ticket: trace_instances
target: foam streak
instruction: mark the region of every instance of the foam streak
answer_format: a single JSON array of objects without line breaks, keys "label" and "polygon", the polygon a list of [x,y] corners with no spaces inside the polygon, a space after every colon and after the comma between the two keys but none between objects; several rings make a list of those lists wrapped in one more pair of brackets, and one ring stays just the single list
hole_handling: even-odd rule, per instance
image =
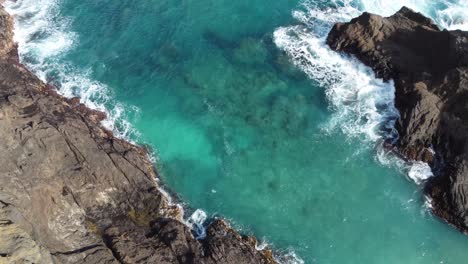
[{"label": "foam streak", "polygon": [[92,72],[88,69],[79,69],[66,61],[65,56],[73,48],[78,38],[77,34],[69,30],[70,22],[67,18],[59,16],[59,0],[19,0],[17,1],[6,1],[5,6],[6,10],[15,17],[15,41],[19,43],[19,53],[21,61],[43,81],[54,85],[60,94],[68,98],[81,97],[81,102],[90,108],[102,111],[107,113],[108,118],[102,122],[105,127],[114,132],[115,136],[129,140],[135,139],[139,135],[127,120],[128,116],[138,114],[138,109],[134,107],[127,107],[114,100],[108,87],[101,83],[92,79]]},{"label": "foam streak", "polygon": [[325,93],[335,114],[325,129],[330,132],[338,128],[351,138],[358,137],[368,141],[380,143],[378,148],[377,159],[382,164],[388,166],[394,166],[405,171],[409,178],[418,184],[423,182],[433,175],[430,168],[427,164],[419,162],[405,162],[384,150],[381,142],[388,141],[395,141],[398,136],[394,126],[399,115],[397,110],[394,106],[394,97],[395,91],[393,82],[386,83],[381,80],[376,79],[372,70],[353,58],[339,54],[331,50],[325,43],[325,39],[333,24],[339,22],[345,22],[365,11],[385,16],[390,16],[405,5],[430,17],[443,28],[452,29],[468,29],[468,1],[443,0],[438,3],[427,0],[399,0],[395,1],[375,0],[334,0],[330,1],[316,0],[304,0],[301,9],[294,11],[293,15],[300,24],[276,29],[274,33],[275,44],[289,55],[293,63],[302,70],[312,79],[325,89]]}]

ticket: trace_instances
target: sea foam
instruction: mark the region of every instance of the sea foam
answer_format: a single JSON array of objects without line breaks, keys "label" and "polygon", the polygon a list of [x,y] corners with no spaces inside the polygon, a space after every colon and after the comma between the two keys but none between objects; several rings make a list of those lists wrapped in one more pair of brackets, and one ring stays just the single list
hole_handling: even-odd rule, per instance
[{"label": "sea foam", "polygon": [[277,46],[284,51],[292,58],[292,62],[306,73],[312,79],[325,88],[325,93],[335,114],[325,129],[330,130],[339,128],[346,134],[353,137],[364,135],[373,141],[385,138],[391,138],[396,137],[396,132],[393,128],[394,123],[398,116],[398,112],[394,106],[394,87],[392,82],[387,83],[375,78],[371,69],[365,66],[354,58],[342,55],[331,50],[325,43],[326,36],[334,23],[347,20],[359,14],[358,10],[347,5],[337,6],[333,8],[324,8],[320,3],[305,2],[303,10],[294,11],[293,16],[302,24],[279,28],[274,33],[274,40]]},{"label": "sea foam", "polygon": [[464,0],[441,0],[437,1],[431,0],[395,0],[391,1],[381,0],[361,0],[363,10],[385,16],[389,16],[399,10],[402,6],[406,6],[427,16],[432,18],[441,27],[450,30],[468,30],[468,1]]},{"label": "sea foam", "polygon": [[[301,25],[278,28],[274,33],[274,40],[278,47],[288,53],[294,63],[326,89],[326,95],[336,113],[325,129],[330,130],[339,128],[352,137],[364,135],[370,141],[377,142],[389,139],[393,139],[397,136],[393,126],[398,113],[393,105],[394,97],[394,88],[392,83],[387,83],[375,78],[371,70],[352,58],[340,55],[330,50],[325,43],[325,38],[333,23],[349,20],[365,11],[376,13],[387,16],[392,14],[405,5],[432,17],[440,26],[449,29],[461,29],[468,30],[468,2],[461,0],[457,2],[446,0],[440,9],[433,8],[433,0],[398,0],[394,1],[378,0],[363,0],[359,1],[343,0],[323,1],[304,1],[301,10],[294,11],[293,15]],[[70,97],[79,96],[86,105],[92,108],[107,112],[109,118],[102,123],[120,137],[131,138],[136,132],[126,118],[130,112],[137,113],[137,109],[114,102],[108,87],[101,83],[92,79],[92,71],[85,69],[78,69],[72,65],[63,61],[63,56],[73,48],[79,36],[69,30],[69,20],[58,15],[58,0],[20,0],[5,2],[6,10],[15,17],[15,39],[19,44],[20,60],[44,81],[55,84],[63,96]],[[425,163],[406,163],[388,153],[381,147],[377,159],[384,164],[397,164],[408,172],[408,176],[416,182],[421,182],[431,176],[430,168]],[[199,238],[203,238],[206,213],[197,209],[186,221],[192,226]],[[276,258],[284,263],[305,263],[291,251]]]},{"label": "sea foam", "polygon": [[[140,136],[128,120],[128,116],[138,114],[139,109],[133,106],[127,106],[115,101],[109,87],[91,78],[92,72],[88,69],[83,70],[77,68],[63,58],[74,46],[79,36],[70,30],[70,20],[59,16],[58,0],[19,0],[17,1],[6,1],[5,6],[6,10],[15,17],[15,41],[19,43],[19,50],[20,60],[44,82],[53,84],[60,94],[68,98],[80,97],[82,103],[90,108],[105,112],[108,117],[102,121],[102,125],[113,132],[115,136],[132,142]],[[176,206],[184,213],[183,206],[175,202],[166,190],[159,184],[159,190],[166,199],[170,206]],[[192,216],[187,223],[196,228],[196,232],[204,233],[200,216],[195,223]],[[154,152],[149,154],[149,159],[153,162],[157,162],[157,156]],[[205,213],[197,209],[198,215],[202,215]],[[159,182],[159,178],[154,181]]]},{"label": "sea foam", "polygon": [[[91,69],[78,69],[63,58],[74,46],[79,39],[78,35],[70,30],[70,20],[59,15],[59,0],[18,0],[4,2],[7,12],[15,17],[15,40],[19,45],[18,51],[22,62],[43,81],[54,85],[60,94],[68,98],[80,97],[82,103],[91,108],[107,113],[107,119],[101,122],[103,126],[114,132],[115,136],[132,142],[139,137],[139,133],[134,129],[128,120],[128,116],[138,114],[139,109],[134,106],[123,105],[115,100],[109,88],[104,84],[93,79]],[[197,239],[204,239],[206,235],[206,223],[208,218],[207,213],[200,209],[196,209],[189,217],[183,217],[183,222],[192,229]],[[181,212],[185,214],[184,204],[175,202],[159,181],[159,179],[155,179],[159,186],[159,190],[166,199],[169,206],[177,206]],[[284,260],[283,264],[302,264],[301,260],[291,253],[278,257]],[[151,152],[148,158],[155,164],[158,159],[156,152]],[[261,250],[268,244],[263,244],[257,250]]]},{"label": "sea foam", "polygon": [[394,141],[399,137],[394,127],[399,114],[394,105],[394,85],[392,81],[386,82],[376,78],[370,68],[365,66],[353,57],[342,55],[333,51],[326,45],[325,40],[327,35],[334,23],[348,21],[365,11],[374,13],[384,16],[390,16],[396,12],[404,5],[432,18],[441,28],[454,29],[468,29],[468,1],[442,1],[438,4],[428,0],[398,0],[394,1],[378,0],[334,0],[330,1],[318,0],[305,0],[298,10],[293,11],[293,16],[300,24],[276,29],[274,33],[274,41],[277,46],[288,54],[294,64],[301,69],[312,79],[324,87],[327,98],[334,113],[332,118],[324,129],[330,131],[340,129],[349,137],[362,137],[378,145],[376,158],[382,165],[396,167],[405,172],[408,178],[419,184],[423,182],[433,175],[428,163],[405,161],[384,148],[383,142]]},{"label": "sea foam", "polygon": [[138,114],[138,108],[130,106],[126,106],[114,100],[108,87],[92,78],[92,73],[90,69],[80,69],[63,59],[69,51],[73,49],[80,36],[70,30],[70,20],[59,15],[59,0],[18,0],[5,2],[5,7],[8,12],[15,17],[15,40],[19,45],[18,51],[22,62],[44,82],[54,85],[60,94],[66,97],[80,97],[82,103],[91,108],[107,113],[107,118],[101,124],[113,132],[115,136],[132,141],[138,137],[138,133],[127,120],[128,116]]},{"label": "sea foam", "polygon": [[186,220],[188,226],[194,231],[196,239],[204,239],[206,236],[206,232],[205,223],[207,219],[207,213],[200,209],[196,209],[188,219],[187,222]]}]

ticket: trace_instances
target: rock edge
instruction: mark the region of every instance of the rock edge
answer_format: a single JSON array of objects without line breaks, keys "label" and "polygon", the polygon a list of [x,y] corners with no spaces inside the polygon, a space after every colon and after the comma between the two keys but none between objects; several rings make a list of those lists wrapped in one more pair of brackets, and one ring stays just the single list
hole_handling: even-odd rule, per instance
[{"label": "rock edge", "polygon": [[256,238],[242,236],[221,219],[214,219],[207,228],[206,239],[196,240],[189,227],[182,222],[182,209],[169,203],[168,199],[160,190],[156,180],[158,176],[147,156],[146,150],[115,137],[100,125],[106,114],[88,108],[75,99],[67,99],[57,94],[51,86],[46,85],[19,62],[17,47],[13,40],[13,19],[4,9],[0,0],[0,135],[0,237],[0,263],[231,263],[276,263],[270,249],[256,250]]},{"label": "rock edge", "polygon": [[353,55],[365,64],[373,69],[377,77],[387,80],[394,79],[396,92],[395,105],[401,114],[395,126],[399,133],[399,138],[394,145],[397,152],[409,160],[428,162],[436,176],[426,182],[425,191],[432,201],[432,209],[434,213],[463,232],[468,233],[468,85],[468,32],[458,30],[454,31],[440,30],[432,20],[404,6],[400,11],[389,17],[383,17],[369,13],[365,13],[347,23],[337,23],[328,35],[327,44],[334,50]]}]

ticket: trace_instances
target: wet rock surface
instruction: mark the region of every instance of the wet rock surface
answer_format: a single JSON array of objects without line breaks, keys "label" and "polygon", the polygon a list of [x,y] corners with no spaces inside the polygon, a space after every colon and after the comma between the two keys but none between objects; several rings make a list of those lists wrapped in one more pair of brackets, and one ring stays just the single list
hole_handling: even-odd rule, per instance
[{"label": "wet rock surface", "polygon": [[275,263],[269,250],[255,250],[255,238],[242,236],[221,219],[214,220],[207,228],[207,236],[202,240],[196,240],[189,227],[182,222],[180,208],[170,204],[167,197],[158,189],[157,175],[144,149],[117,138],[98,124],[106,114],[88,109],[75,98],[67,99],[60,96],[49,86],[45,84],[19,63],[16,47],[13,41],[13,21],[0,5],[0,213],[0,263],[210,263]]},{"label": "wet rock surface", "polygon": [[433,212],[464,232],[468,232],[468,139],[468,32],[440,30],[431,19],[404,7],[391,17],[386,17],[365,13],[347,23],[337,23],[328,35],[327,42],[332,49],[353,55],[372,68],[378,77],[387,80],[394,79],[396,91],[395,104],[401,115],[396,125],[400,137],[396,144],[398,152],[410,160],[426,161],[431,165],[436,177],[431,178],[426,184],[427,194],[432,198]]}]

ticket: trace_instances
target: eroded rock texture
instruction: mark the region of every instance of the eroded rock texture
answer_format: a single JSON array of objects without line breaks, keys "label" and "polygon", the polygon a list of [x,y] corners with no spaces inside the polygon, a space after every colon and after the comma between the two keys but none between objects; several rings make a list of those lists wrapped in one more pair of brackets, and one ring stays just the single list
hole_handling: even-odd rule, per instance
[{"label": "eroded rock texture", "polygon": [[468,232],[468,143],[468,32],[441,30],[428,18],[405,7],[391,17],[386,17],[365,13],[347,23],[335,24],[326,41],[332,49],[354,55],[364,63],[372,68],[378,77],[395,81],[396,95],[395,103],[401,115],[396,125],[400,136],[396,147],[401,154],[412,160],[428,161],[437,175],[427,183],[427,192],[433,199],[433,209],[436,214],[465,232]]},{"label": "eroded rock texture", "polygon": [[0,263],[229,263],[274,263],[270,250],[256,251],[254,238],[241,236],[221,220],[216,220],[208,227],[206,240],[195,240],[190,229],[181,222],[181,213],[179,208],[169,205],[167,199],[157,188],[156,175],[144,149],[115,138],[98,124],[106,115],[86,108],[75,99],[69,100],[62,98],[19,63],[15,44],[12,39],[12,18],[0,7]]}]

